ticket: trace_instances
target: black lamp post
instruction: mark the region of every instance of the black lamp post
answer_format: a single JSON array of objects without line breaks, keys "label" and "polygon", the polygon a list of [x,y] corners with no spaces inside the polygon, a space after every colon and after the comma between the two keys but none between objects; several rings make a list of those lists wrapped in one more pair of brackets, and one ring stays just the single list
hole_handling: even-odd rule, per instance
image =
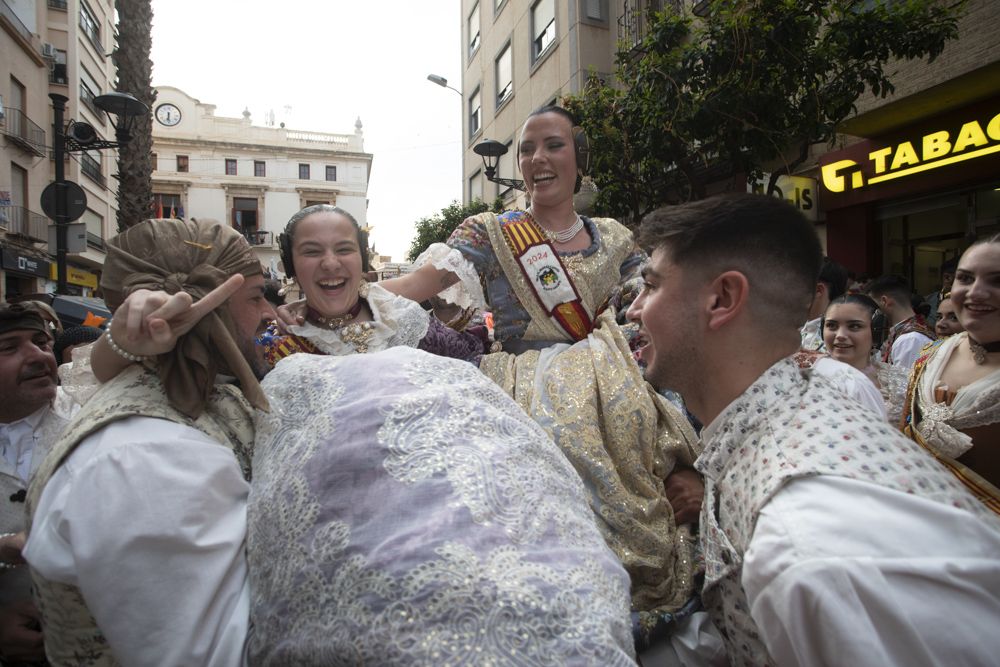
[{"label": "black lamp post", "polygon": [[[53,219],[56,225],[57,294],[67,294],[67,226],[82,215],[86,199],[82,189],[76,184],[65,179],[64,161],[67,153],[110,148],[117,148],[131,139],[131,130],[134,118],[149,112],[148,106],[127,93],[115,92],[97,96],[92,100],[95,106],[105,112],[109,120],[115,128],[116,141],[98,140],[96,131],[90,124],[72,121],[64,127],[64,114],[67,97],[56,93],[50,93],[54,112],[54,142],[55,180],[42,196],[42,207]],[[54,190],[48,196],[53,205],[48,206],[46,194],[53,186]],[[77,198],[72,207],[69,200],[72,192]]]},{"label": "black lamp post", "polygon": [[507,153],[508,149],[506,145],[498,141],[491,139],[487,139],[474,146],[473,151],[482,157],[484,168],[484,174],[488,180],[504,186],[526,192],[526,188],[523,180],[503,178],[496,176],[496,171],[500,157]]}]

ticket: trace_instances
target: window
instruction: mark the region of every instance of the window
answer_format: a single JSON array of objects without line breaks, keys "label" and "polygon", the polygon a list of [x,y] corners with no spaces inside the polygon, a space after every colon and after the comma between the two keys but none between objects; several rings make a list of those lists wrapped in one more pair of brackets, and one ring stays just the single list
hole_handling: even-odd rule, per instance
[{"label": "window", "polygon": [[156,193],[154,197],[155,214],[157,218],[166,218],[170,219],[174,218],[183,219],[184,214],[180,196],[176,194],[162,194]]},{"label": "window", "polygon": [[608,20],[607,9],[607,0],[581,0],[581,8],[582,20],[589,23],[606,24]]},{"label": "window", "polygon": [[266,165],[265,161],[254,161],[254,177],[266,177]]},{"label": "window", "polygon": [[227,175],[234,176],[238,174],[237,165],[237,159],[225,159],[225,174]]},{"label": "window", "polygon": [[476,135],[481,129],[481,100],[480,89],[476,88],[469,100],[469,135],[470,139]]},{"label": "window", "polygon": [[539,0],[531,7],[532,39],[531,56],[533,62],[541,56],[555,40],[555,29],[554,0]]},{"label": "window", "polygon": [[483,196],[481,171],[477,170],[470,178],[468,191],[469,195],[469,201],[482,200]]},{"label": "window", "polygon": [[101,155],[98,151],[86,151],[79,154],[79,160],[81,172],[96,183],[103,186],[105,182],[100,161]]},{"label": "window", "polygon": [[100,88],[94,79],[82,65],[79,69],[80,73],[80,101],[92,112],[100,117],[103,116],[94,103],[94,98],[99,95]]},{"label": "window", "polygon": [[495,15],[499,13],[503,8],[507,0],[494,0],[494,11]]},{"label": "window", "polygon": [[468,18],[467,29],[469,38],[468,47],[468,52],[471,57],[479,47],[481,39],[480,17],[479,2],[474,5],[472,12]]},{"label": "window", "polygon": [[337,167],[332,165],[327,165],[325,168],[325,181],[337,181]]},{"label": "window", "polygon": [[231,211],[232,219],[232,225],[245,236],[251,245],[260,245],[258,230],[258,200],[255,198],[249,198],[233,197],[233,207]]},{"label": "window", "polygon": [[510,97],[513,89],[512,82],[512,67],[510,42],[508,42],[499,55],[495,62],[496,98],[496,106],[498,107]]},{"label": "window", "polygon": [[298,166],[298,178],[301,180],[310,180],[310,165],[308,164],[300,163]]},{"label": "window", "polygon": [[49,79],[51,83],[63,84],[64,85],[68,84],[67,69],[67,52],[64,50],[56,49],[51,66]]},{"label": "window", "polygon": [[100,29],[100,25],[95,15],[85,2],[80,2],[80,8],[79,25],[82,31],[98,52],[100,56],[104,57],[104,51],[101,42]]},{"label": "window", "polygon": [[158,156],[156,153],[152,153],[151,156],[151,167],[152,171],[156,171],[158,168]]},{"label": "window", "polygon": [[99,214],[88,208],[86,208],[80,219],[86,226],[87,245],[101,249],[104,249],[103,222],[103,218]]},{"label": "window", "polygon": [[184,155],[176,155],[176,172],[189,172],[189,160],[188,156]]}]

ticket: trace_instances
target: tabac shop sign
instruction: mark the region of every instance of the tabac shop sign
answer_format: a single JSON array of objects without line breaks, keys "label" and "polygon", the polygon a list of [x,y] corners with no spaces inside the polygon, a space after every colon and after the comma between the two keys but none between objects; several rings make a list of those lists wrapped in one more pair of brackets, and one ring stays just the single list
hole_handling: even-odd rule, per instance
[{"label": "tabac shop sign", "polygon": [[822,165],[821,170],[823,186],[833,194],[857,191],[880,183],[889,182],[1000,152],[1000,112],[992,116],[966,122],[959,127],[929,132],[917,138],[874,149],[867,153],[867,160],[843,159]]}]

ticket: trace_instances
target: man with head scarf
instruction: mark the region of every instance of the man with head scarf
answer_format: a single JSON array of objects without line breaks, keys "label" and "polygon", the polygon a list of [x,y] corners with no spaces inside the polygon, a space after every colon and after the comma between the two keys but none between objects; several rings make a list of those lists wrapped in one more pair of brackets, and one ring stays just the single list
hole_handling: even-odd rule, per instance
[{"label": "man with head scarf", "polygon": [[[253,342],[272,310],[265,300],[261,267],[244,238],[230,228],[208,221],[148,220],[111,239],[102,279],[105,299],[115,314],[106,334],[95,344],[94,355],[116,355],[129,366],[91,397],[38,469],[28,493],[29,537],[24,554],[31,567],[43,623],[47,657],[52,664],[233,665],[242,663],[248,627],[249,598],[244,547],[250,452],[253,440],[253,408],[268,409],[256,377],[264,366]],[[183,298],[196,316],[174,345],[160,349],[130,340],[128,326],[146,314],[129,305],[118,308],[127,296],[143,291]],[[159,325],[150,318],[151,332]]]}]

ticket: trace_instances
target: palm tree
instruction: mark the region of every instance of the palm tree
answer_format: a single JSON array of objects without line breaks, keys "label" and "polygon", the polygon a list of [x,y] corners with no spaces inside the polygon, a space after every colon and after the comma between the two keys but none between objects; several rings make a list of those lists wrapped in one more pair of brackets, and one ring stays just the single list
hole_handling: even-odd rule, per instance
[{"label": "palm tree", "polygon": [[[132,94],[152,110],[156,95],[151,82],[152,62],[150,58],[152,13],[151,0],[116,0],[115,7],[118,14],[117,45],[113,53],[113,60],[118,72],[116,90]],[[135,118],[130,142],[119,148],[118,163],[118,230],[122,231],[150,216],[152,209],[152,113]]]}]

